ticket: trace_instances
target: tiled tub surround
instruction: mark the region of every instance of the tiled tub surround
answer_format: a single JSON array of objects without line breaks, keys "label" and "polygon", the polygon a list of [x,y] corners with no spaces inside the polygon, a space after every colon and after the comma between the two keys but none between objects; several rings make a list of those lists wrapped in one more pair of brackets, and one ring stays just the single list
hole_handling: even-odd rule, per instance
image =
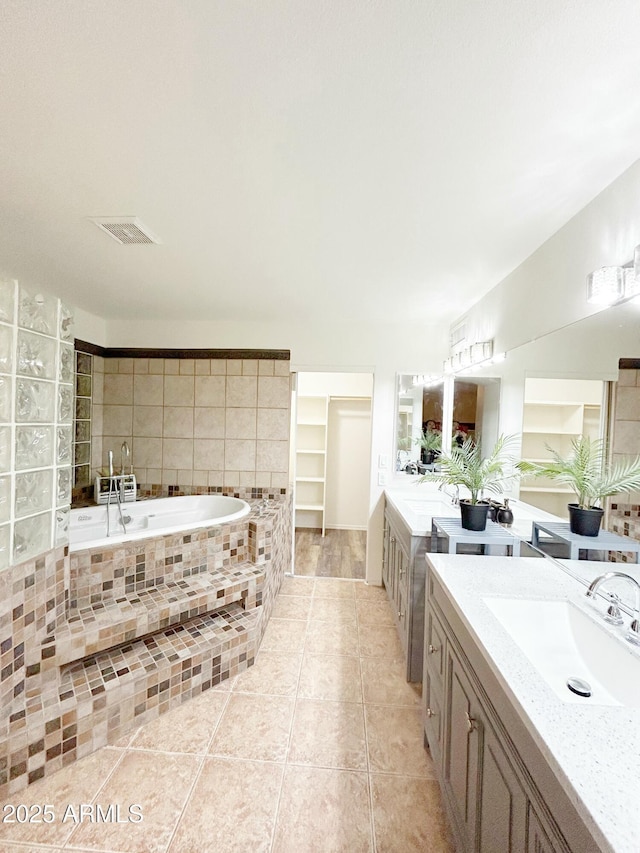
[{"label": "tiled tub surround", "polygon": [[291,554],[291,508],[288,494],[266,506],[256,501],[251,514],[239,522],[120,545],[108,550],[68,552],[64,547],[0,573],[1,674],[3,714],[0,747],[0,796],[12,793],[108,743],[112,743],[135,726],[148,721],[252,665]]},{"label": "tiled tub surround", "polygon": [[[127,441],[131,449],[131,459],[142,494],[177,487],[182,492],[191,489],[252,487],[258,485],[267,489],[287,488],[289,484],[290,364],[288,358],[270,357],[270,351],[229,351],[229,357],[224,357],[224,351],[217,351],[217,357],[117,357],[93,355],[93,391],[91,422],[94,471],[106,465],[108,449],[113,450],[117,468],[122,441]],[[288,355],[287,351],[275,351],[273,355]]]}]

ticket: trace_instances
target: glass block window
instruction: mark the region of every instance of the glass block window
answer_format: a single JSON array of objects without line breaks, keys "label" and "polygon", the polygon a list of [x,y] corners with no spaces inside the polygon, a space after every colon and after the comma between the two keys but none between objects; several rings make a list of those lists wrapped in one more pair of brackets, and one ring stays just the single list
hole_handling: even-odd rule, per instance
[{"label": "glass block window", "polygon": [[27,289],[14,280],[0,280],[0,571],[44,552],[66,540],[70,499],[69,483],[71,471],[73,400],[73,320],[71,312],[56,297]]},{"label": "glass block window", "polygon": [[76,351],[75,356],[75,400],[73,478],[74,489],[90,485],[91,481],[91,413],[93,370],[93,357],[87,353]]}]

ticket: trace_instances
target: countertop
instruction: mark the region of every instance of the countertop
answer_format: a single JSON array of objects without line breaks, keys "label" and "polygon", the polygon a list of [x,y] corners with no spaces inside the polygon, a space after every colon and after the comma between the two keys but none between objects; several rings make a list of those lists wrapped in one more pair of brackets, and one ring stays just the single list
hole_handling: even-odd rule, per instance
[{"label": "countertop", "polygon": [[[441,580],[453,607],[477,642],[480,651],[512,700],[514,706],[591,832],[604,850],[613,853],[638,853],[640,847],[640,708],[565,703],[551,689],[483,601],[484,596],[567,599],[588,613],[594,613],[584,595],[585,586],[577,577],[588,581],[607,570],[620,570],[639,578],[637,567],[598,562],[561,561],[574,578],[552,561],[522,557],[500,557],[429,554],[427,560],[429,566]],[[640,657],[640,653],[622,639],[617,639],[629,653]],[[619,629],[610,628],[597,617],[604,630],[619,638]]]},{"label": "countertop", "polygon": [[[419,483],[415,481],[391,486],[385,489],[385,496],[404,520],[412,535],[420,536],[431,535],[431,517],[460,517],[460,507],[453,503],[450,496],[432,483]],[[509,505],[514,515],[514,524],[507,530],[525,541],[531,541],[532,521],[564,521],[558,517],[516,499],[509,499]]]}]

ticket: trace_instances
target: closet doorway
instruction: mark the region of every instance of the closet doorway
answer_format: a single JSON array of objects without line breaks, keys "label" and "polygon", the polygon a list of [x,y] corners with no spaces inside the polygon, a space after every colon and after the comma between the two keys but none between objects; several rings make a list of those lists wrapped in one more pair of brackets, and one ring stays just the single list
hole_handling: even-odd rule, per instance
[{"label": "closet doorway", "polygon": [[292,466],[294,478],[295,533],[293,563],[295,575],[324,577],[364,579],[366,570],[366,542],[370,486],[372,374],[352,373],[297,372],[292,410]]}]

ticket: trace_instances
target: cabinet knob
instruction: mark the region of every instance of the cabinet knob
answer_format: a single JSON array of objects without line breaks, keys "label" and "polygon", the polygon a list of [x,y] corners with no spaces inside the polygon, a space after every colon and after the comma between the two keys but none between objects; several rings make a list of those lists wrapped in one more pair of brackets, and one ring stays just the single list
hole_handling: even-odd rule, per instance
[{"label": "cabinet knob", "polygon": [[436,712],[431,709],[432,708],[427,707],[426,712],[426,716],[429,718],[435,717],[436,716]]},{"label": "cabinet knob", "polygon": [[396,540],[394,536],[390,537],[390,542],[395,543]]},{"label": "cabinet knob", "polygon": [[433,654],[439,651],[439,647],[432,645],[434,644],[429,644],[428,647],[428,652],[429,654]]},{"label": "cabinet knob", "polygon": [[466,712],[466,716],[468,728],[468,732],[471,733],[477,729],[478,725],[476,719],[470,716],[469,712]]},{"label": "cabinet knob", "polygon": [[400,610],[398,610],[398,614],[397,612],[398,618],[402,619],[404,616],[404,612]]}]

